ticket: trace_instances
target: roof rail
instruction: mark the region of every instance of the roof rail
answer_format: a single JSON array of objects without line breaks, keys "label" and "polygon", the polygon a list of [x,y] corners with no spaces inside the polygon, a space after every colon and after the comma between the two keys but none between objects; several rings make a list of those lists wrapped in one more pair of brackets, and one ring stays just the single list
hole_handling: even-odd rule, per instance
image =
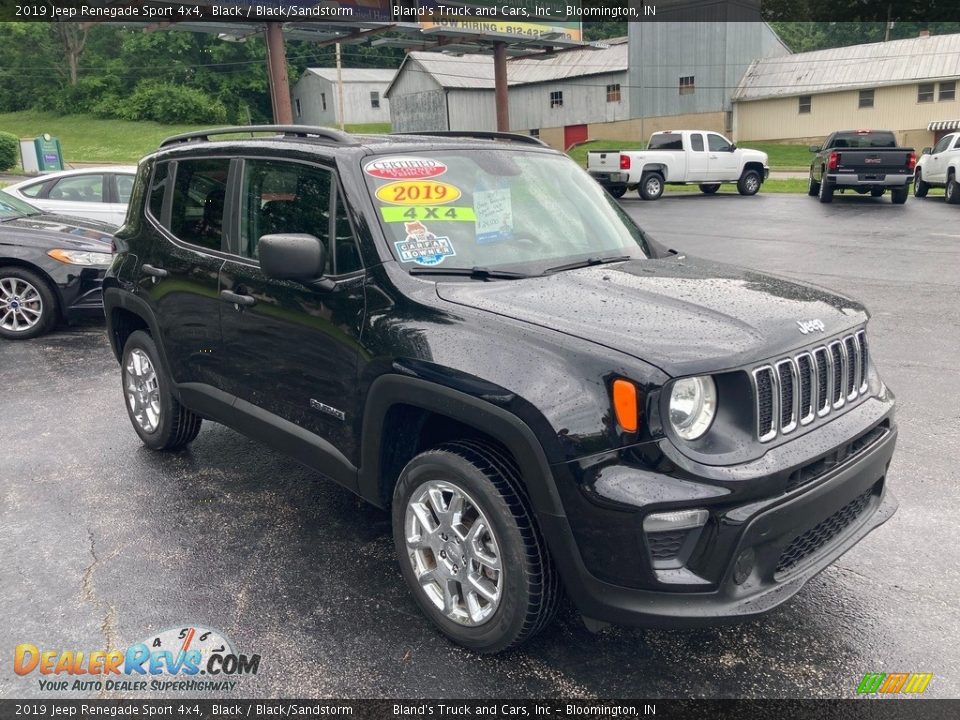
[{"label": "roof rail", "polygon": [[293,125],[250,125],[218,128],[207,130],[190,132],[176,135],[164,139],[160,144],[160,148],[183,143],[209,141],[211,136],[263,132],[274,132],[289,137],[315,137],[341,144],[357,145],[356,140],[349,134],[342,131],[329,128]]},{"label": "roof rail", "polygon": [[502,140],[549,147],[545,142],[533,136],[507,132],[481,131],[424,131],[420,132],[409,132],[391,133],[395,135],[411,135],[445,137],[462,137],[495,140]]}]

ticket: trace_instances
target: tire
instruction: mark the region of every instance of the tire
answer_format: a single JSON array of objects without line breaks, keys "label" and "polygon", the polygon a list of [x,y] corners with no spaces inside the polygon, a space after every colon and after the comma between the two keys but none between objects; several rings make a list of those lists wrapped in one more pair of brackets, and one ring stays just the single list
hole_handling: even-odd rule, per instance
[{"label": "tire", "polygon": [[[448,637],[461,646],[480,653],[496,653],[526,641],[547,626],[555,614],[559,597],[559,582],[520,481],[519,473],[513,461],[495,446],[466,440],[451,442],[415,456],[402,471],[394,492],[392,512],[394,541],[402,574],[422,612]],[[490,558],[499,558],[499,572],[480,563],[457,535],[468,537],[482,518],[489,527],[482,549]],[[444,526],[444,511],[448,511],[455,493],[459,495],[465,510],[458,526]],[[467,602],[471,569],[495,601],[473,591],[473,606]],[[421,544],[424,527],[435,525]],[[462,518],[471,516],[471,526],[465,527]],[[452,590],[443,594],[441,582]],[[432,498],[439,491],[439,502]]]},{"label": "tire", "polygon": [[751,196],[758,193],[762,183],[762,179],[759,172],[748,169],[743,172],[737,183],[738,192],[742,195],[747,196]]},{"label": "tire", "polygon": [[701,184],[698,186],[701,192],[708,195],[715,194],[719,189],[721,185],[718,183],[713,184]]},{"label": "tire", "polygon": [[820,188],[821,184],[815,181],[811,172],[808,179],[808,195],[812,197],[816,197],[819,193]]},{"label": "tire", "polygon": [[625,185],[613,186],[615,187],[608,188],[608,192],[616,199],[622,198],[626,192],[627,188]]},{"label": "tire", "polygon": [[[885,192],[885,188],[873,188],[870,192],[871,197],[878,198],[883,196]],[[891,190],[892,194],[895,190]]]},{"label": "tire", "polygon": [[662,196],[664,189],[664,177],[658,172],[648,172],[643,175],[638,187],[638,191],[641,198],[645,200],[657,200]]},{"label": "tire", "polygon": [[891,200],[893,204],[903,204],[906,202],[909,195],[909,189],[906,185],[902,187],[896,187],[891,189]]},{"label": "tire", "polygon": [[16,340],[23,340],[37,337],[49,331],[56,323],[59,316],[58,300],[55,294],[43,277],[30,270],[16,266],[0,267],[0,337]]},{"label": "tire", "polygon": [[171,451],[183,448],[196,438],[201,428],[202,418],[181,405],[171,392],[171,382],[164,373],[156,346],[151,336],[143,331],[134,331],[124,345],[121,362],[121,374],[125,405],[132,425],[144,444],[152,449],[160,451]]},{"label": "tire", "polygon": [[833,201],[834,187],[824,176],[819,187],[818,196],[820,203],[830,203]]},{"label": "tire", "polygon": [[948,176],[945,188],[945,201],[950,204],[960,204],[960,188],[954,174]]},{"label": "tire", "polygon": [[915,173],[915,178],[913,191],[915,198],[922,198],[926,197],[930,188],[930,185],[922,180],[922,171],[918,168]]}]

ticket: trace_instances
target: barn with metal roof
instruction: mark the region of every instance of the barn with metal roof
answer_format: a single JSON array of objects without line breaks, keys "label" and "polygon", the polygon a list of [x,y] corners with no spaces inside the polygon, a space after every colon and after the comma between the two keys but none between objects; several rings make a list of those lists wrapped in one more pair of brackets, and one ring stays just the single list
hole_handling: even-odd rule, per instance
[{"label": "barn with metal roof", "polygon": [[[343,88],[343,121],[348,124],[365,123],[386,123],[390,121],[389,105],[384,94],[395,73],[396,69],[352,68],[342,68],[340,72]],[[340,97],[337,88],[338,71],[334,68],[307,68],[292,90],[293,108],[293,120],[298,124],[321,125],[336,125],[339,119],[338,108]]]},{"label": "barn with metal roof", "polygon": [[960,74],[960,34],[934,36],[924,35],[914,38],[843,47],[758,60],[749,65],[734,94],[734,130],[737,138],[746,140],[815,141],[840,128],[880,128],[894,130],[903,144],[919,147],[932,144],[940,135],[960,126],[960,103],[956,92]]}]

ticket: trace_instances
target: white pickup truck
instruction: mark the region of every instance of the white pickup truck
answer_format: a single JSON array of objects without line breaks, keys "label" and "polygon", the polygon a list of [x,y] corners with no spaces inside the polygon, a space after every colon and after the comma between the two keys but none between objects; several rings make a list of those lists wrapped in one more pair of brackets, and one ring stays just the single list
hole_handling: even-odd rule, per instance
[{"label": "white pickup truck", "polygon": [[914,179],[914,195],[919,198],[926,196],[930,187],[945,187],[945,201],[952,204],[960,204],[960,131],[946,135],[938,141],[932,149],[926,147],[916,165]]},{"label": "white pickup truck", "polygon": [[644,200],[656,200],[662,195],[665,184],[697,184],[704,194],[714,194],[723,182],[735,182],[741,195],[756,195],[769,172],[767,154],[760,151],[740,148],[717,132],[698,130],[682,130],[653,133],[646,150],[626,151],[588,151],[588,172],[615,197],[621,197],[627,190],[636,188]]}]

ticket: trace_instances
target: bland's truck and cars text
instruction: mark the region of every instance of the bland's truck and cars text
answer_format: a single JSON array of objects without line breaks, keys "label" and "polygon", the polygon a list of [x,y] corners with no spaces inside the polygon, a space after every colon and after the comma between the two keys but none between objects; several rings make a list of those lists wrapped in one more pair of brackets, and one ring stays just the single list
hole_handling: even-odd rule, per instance
[{"label": "bland's truck and cars text", "polygon": [[[893,399],[871,359],[865,307],[848,297],[749,270],[678,254],[650,238],[574,161],[527,136],[484,133],[482,137],[351,135],[324,128],[265,126],[192,133],[170,139],[142,161],[103,290],[108,336],[117,359],[130,422],[145,445],[161,452],[182,448],[195,439],[204,420],[220,422],[285,452],[390,513],[399,569],[419,607],[452,641],[479,652],[498,652],[527,640],[548,625],[564,591],[592,628],[606,623],[687,626],[761,613],[779,605],[896,511],[886,478],[897,435]],[[739,180],[746,195],[757,191],[767,169],[763,154],[719,148],[730,169],[693,168],[692,137],[712,148],[711,132],[655,134],[683,141],[683,149],[632,154],[627,183],[640,185],[647,163],[659,163],[662,182]]]}]

